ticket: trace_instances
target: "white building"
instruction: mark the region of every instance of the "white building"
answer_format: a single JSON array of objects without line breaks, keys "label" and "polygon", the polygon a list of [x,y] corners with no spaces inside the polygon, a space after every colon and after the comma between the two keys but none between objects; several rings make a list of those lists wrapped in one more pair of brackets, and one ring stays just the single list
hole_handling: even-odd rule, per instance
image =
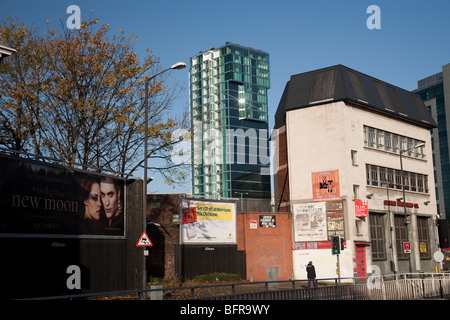
[{"label": "white building", "polygon": [[[413,272],[434,272],[436,264],[432,257],[437,248],[435,227],[436,207],[430,132],[436,125],[420,98],[414,94],[341,65],[290,76],[275,116],[275,128],[278,132],[277,144],[279,156],[275,181],[276,205],[279,211],[292,211],[294,276],[298,279],[304,278],[306,264],[311,261],[316,265],[317,278],[335,278],[338,259],[341,277],[366,276],[371,274],[373,265],[378,266],[382,274]],[[345,239],[345,248],[338,257],[331,254],[330,235],[339,235]],[[411,253],[404,253],[404,242],[411,242]],[[400,149],[405,179],[402,186],[401,173]],[[364,210],[364,203],[358,200],[367,201],[368,211]],[[407,206],[403,205],[403,185]]]}]

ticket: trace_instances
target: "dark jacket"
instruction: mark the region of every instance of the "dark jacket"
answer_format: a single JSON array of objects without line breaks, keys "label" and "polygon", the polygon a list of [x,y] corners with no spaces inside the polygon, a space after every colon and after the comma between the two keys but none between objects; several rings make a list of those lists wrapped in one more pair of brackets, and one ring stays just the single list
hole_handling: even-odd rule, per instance
[{"label": "dark jacket", "polygon": [[315,279],[316,277],[315,267],[311,264],[308,264],[306,268],[307,272],[307,278],[310,279]]}]

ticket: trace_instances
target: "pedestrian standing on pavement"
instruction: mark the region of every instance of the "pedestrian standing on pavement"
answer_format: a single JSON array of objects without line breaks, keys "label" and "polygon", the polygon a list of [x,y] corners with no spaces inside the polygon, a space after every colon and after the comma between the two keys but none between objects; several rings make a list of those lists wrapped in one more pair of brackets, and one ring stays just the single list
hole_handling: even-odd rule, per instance
[{"label": "pedestrian standing on pavement", "polygon": [[317,280],[314,278],[316,278],[316,274],[314,264],[313,266],[312,261],[309,261],[309,262],[306,268],[308,281],[308,287],[309,289],[311,285],[311,281],[313,283],[314,287],[317,287]]}]

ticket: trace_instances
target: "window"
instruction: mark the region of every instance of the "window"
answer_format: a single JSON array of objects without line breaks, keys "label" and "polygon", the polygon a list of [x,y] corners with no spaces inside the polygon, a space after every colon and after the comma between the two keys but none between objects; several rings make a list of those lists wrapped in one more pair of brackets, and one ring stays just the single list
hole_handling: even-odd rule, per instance
[{"label": "window", "polygon": [[431,259],[430,244],[430,239],[429,235],[428,222],[429,218],[417,216],[417,221],[418,234],[420,258],[423,259]]},{"label": "window", "polygon": [[404,180],[403,181],[404,185],[404,189],[408,191],[410,189],[409,180],[410,182],[409,177],[409,172],[404,172],[404,177],[403,175]]},{"label": "window", "polygon": [[359,219],[356,219],[355,222],[356,228],[356,232],[358,236],[362,236],[363,234],[362,225],[363,227],[363,221]]},{"label": "window", "polygon": [[377,168],[379,169],[379,177],[380,183],[385,183],[387,179],[386,176],[386,168],[382,167]]},{"label": "window", "polygon": [[360,186],[358,185],[353,185],[353,191],[354,199],[360,199],[359,194]]},{"label": "window", "polygon": [[404,253],[403,246],[403,242],[407,242],[408,238],[407,237],[407,230],[405,222],[405,216],[395,215],[394,220],[395,226],[396,244],[397,256],[399,260],[407,260],[409,255],[408,253]]},{"label": "window", "polygon": [[373,128],[369,128],[368,135],[368,147],[373,148],[374,148],[375,144],[375,129]]},{"label": "window", "polygon": [[392,152],[392,144],[391,133],[387,132],[385,134],[385,150],[389,152]]},{"label": "window", "polygon": [[402,190],[402,182],[401,171],[396,170],[395,173],[395,189],[399,189]]},{"label": "window", "polygon": [[[389,168],[375,166],[375,165],[366,164],[366,184],[369,186],[386,187],[386,180],[388,183],[390,188],[395,189],[402,190],[402,179],[401,170],[397,170]],[[426,175],[404,171],[403,174],[403,183],[405,190],[415,192],[428,193],[428,178]]]},{"label": "window", "polygon": [[373,260],[385,260],[386,258],[385,233],[384,230],[385,229],[384,224],[384,215],[370,213],[369,215],[371,243],[372,257]]},{"label": "window", "polygon": [[404,156],[413,157],[420,159],[425,159],[424,150],[424,146],[416,148],[414,147],[425,142],[423,141],[409,137],[406,137],[382,130],[366,126],[364,126],[364,146],[367,147],[379,150],[383,150],[387,152],[397,153],[398,154],[400,150],[404,150],[403,154]]},{"label": "window", "polygon": [[418,189],[417,187],[418,192],[424,192],[424,186],[423,177],[421,175],[417,175],[417,185]]},{"label": "window", "polygon": [[392,138],[393,144],[393,152],[395,153],[399,153],[399,136],[394,134]]},{"label": "window", "polygon": [[416,188],[417,180],[417,174],[413,173],[410,173],[410,185],[411,191],[417,191],[417,186]]},{"label": "window", "polygon": [[371,185],[373,186],[377,186],[379,185],[378,178],[378,167],[374,166],[370,166],[370,173]]},{"label": "window", "polygon": [[387,180],[389,184],[389,188],[394,188],[394,170],[392,169],[387,169]]},{"label": "window", "polygon": [[351,153],[352,165],[358,165],[357,152],[358,151],[352,150],[351,149]]},{"label": "window", "polygon": [[383,149],[384,147],[384,131],[380,130],[376,130],[377,142],[377,149]]}]

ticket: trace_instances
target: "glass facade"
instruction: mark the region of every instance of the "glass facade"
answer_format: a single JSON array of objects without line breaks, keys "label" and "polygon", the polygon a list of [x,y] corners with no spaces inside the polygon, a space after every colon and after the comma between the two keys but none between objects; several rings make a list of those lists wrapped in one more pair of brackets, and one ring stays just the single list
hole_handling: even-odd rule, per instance
[{"label": "glass facade", "polygon": [[233,197],[270,198],[269,152],[268,107],[267,91],[270,87],[269,66],[269,54],[262,51],[228,43],[224,46],[201,53],[190,59],[190,104],[192,133],[192,194],[208,197]]},{"label": "glass facade", "polygon": [[[450,215],[450,192],[448,192],[450,185],[450,158],[447,121],[443,79],[440,73],[440,79],[431,85],[422,87],[414,91],[417,94],[421,97],[429,111],[432,111],[429,101],[434,99],[433,108],[437,108],[433,112],[436,116],[435,120],[439,127],[431,130],[433,154],[433,160],[435,160],[435,156],[439,154],[441,177],[435,177],[436,184],[436,188],[442,188],[444,197],[444,199],[437,199],[438,203],[438,213],[445,214],[448,218]],[[439,144],[435,146],[434,139],[439,140]],[[433,161],[433,165],[435,166],[435,161]]]}]

